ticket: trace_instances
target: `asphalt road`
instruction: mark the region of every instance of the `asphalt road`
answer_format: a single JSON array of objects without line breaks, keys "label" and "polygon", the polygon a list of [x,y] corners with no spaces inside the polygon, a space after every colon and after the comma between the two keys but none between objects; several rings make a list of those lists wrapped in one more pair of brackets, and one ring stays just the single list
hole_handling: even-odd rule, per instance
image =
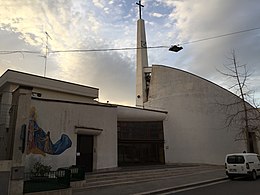
[{"label": "asphalt road", "polygon": [[168,193],[166,194],[183,195],[260,195],[260,179],[259,177],[256,181],[252,181],[249,179],[244,178],[242,179],[237,179],[232,181],[228,180],[225,182],[207,186],[198,187],[194,189],[185,190],[181,192]]}]

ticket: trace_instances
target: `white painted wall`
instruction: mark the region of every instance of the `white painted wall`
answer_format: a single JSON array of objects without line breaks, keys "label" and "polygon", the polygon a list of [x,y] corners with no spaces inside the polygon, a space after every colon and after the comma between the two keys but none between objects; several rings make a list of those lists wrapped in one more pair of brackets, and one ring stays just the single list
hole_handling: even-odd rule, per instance
[{"label": "white painted wall", "polygon": [[167,112],[166,111],[158,110],[149,110],[141,108],[125,106],[117,106],[117,120],[120,121],[162,121],[166,118],[167,114]]},{"label": "white painted wall", "polygon": [[152,75],[150,89],[149,100],[144,107],[149,107],[168,110],[168,114],[166,120],[164,120],[165,146],[165,159],[166,163],[199,163],[224,164],[224,158],[227,153],[241,152],[246,149],[245,141],[234,141],[239,129],[233,125],[230,129],[225,128],[225,123],[227,112],[218,104],[232,102],[238,97],[220,87],[206,80],[186,72],[173,68],[162,66],[152,66]]},{"label": "white painted wall", "polygon": [[32,100],[32,107],[36,107],[37,119],[37,123],[45,132],[50,131],[51,139],[53,143],[60,139],[61,134],[65,134],[69,136],[72,141],[72,146],[60,155],[52,155],[46,154],[46,156],[31,154],[26,157],[26,170],[28,171],[37,160],[41,160],[44,164],[52,166],[54,170],[60,167],[67,167],[76,164],[76,153],[77,135],[75,132],[75,126],[96,128],[103,130],[101,134],[96,136],[96,148],[93,149],[96,151],[96,161],[94,166],[98,169],[112,168],[117,167],[117,114],[115,106],[105,106],[86,104],[80,104],[66,103],[51,101]]},{"label": "white painted wall", "polygon": [[147,51],[146,46],[147,48],[145,29],[145,22],[143,19],[139,19],[137,22],[137,48],[144,48],[142,49],[137,49],[136,54],[136,106],[141,107],[143,107],[143,103],[148,100],[147,99],[146,88],[146,83],[144,73],[144,68],[147,67],[148,67],[148,62]]},{"label": "white painted wall", "polygon": [[40,98],[56,100],[67,101],[79,102],[84,103],[90,103],[97,104],[97,102],[93,99],[98,98],[98,89],[86,86],[76,84],[57,80],[38,76],[20,72],[11,70],[7,70],[0,78],[0,96],[1,94],[0,103],[0,147],[3,151],[0,155],[0,159],[5,159],[6,153],[6,149],[8,137],[8,133],[6,130],[9,126],[9,119],[10,121],[9,112],[10,107],[11,109],[12,97],[12,92],[21,85],[22,86],[29,86],[33,88],[32,92],[32,97],[39,98],[36,94],[40,94],[41,96]]}]

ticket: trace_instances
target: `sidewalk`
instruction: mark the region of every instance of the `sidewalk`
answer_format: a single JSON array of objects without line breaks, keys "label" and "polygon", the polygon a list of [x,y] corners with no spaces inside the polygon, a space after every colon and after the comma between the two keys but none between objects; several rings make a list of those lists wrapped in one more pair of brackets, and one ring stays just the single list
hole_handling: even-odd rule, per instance
[{"label": "sidewalk", "polygon": [[[164,193],[168,191],[177,190],[195,186],[203,184],[207,184],[213,182],[220,181],[226,179],[225,171],[224,167],[220,166],[215,166],[201,165],[197,167],[191,166],[177,166],[170,168],[172,172],[172,175],[163,176],[161,177],[155,178],[151,180],[145,181],[125,183],[118,183],[118,185],[101,186],[94,188],[83,188],[73,189],[73,194],[76,195],[90,194],[91,195],[125,195],[133,194],[137,195],[152,194],[157,194]],[[165,166],[165,169],[169,170],[169,166]]]}]

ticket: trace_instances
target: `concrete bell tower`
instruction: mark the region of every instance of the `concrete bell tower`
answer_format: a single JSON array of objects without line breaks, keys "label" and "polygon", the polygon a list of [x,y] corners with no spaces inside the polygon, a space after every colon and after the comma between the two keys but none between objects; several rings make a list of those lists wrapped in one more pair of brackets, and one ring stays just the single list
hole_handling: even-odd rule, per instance
[{"label": "concrete bell tower", "polygon": [[137,22],[137,44],[136,63],[136,106],[141,107],[143,107],[145,102],[148,100],[148,93],[145,69],[148,68],[147,46],[146,39],[145,27],[145,23],[141,16],[141,8],[144,7],[141,3],[141,0],[139,0],[139,3],[135,3],[139,6],[139,18]]}]

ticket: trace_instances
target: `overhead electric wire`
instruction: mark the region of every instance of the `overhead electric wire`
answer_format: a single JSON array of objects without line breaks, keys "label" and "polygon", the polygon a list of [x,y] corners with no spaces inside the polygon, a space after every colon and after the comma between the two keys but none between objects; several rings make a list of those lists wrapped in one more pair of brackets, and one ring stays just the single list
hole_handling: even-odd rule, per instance
[{"label": "overhead electric wire", "polygon": [[[158,46],[142,47],[134,47],[116,48],[112,48],[94,49],[81,49],[63,50],[55,50],[47,52],[50,54],[53,53],[74,53],[93,52],[97,52],[116,51],[125,51],[129,50],[148,49],[153,49],[168,48],[171,46],[167,46],[162,45]],[[260,29],[260,27],[255,27],[257,28],[254,28],[243,30],[225,34],[218,35],[211,37],[209,37],[192,41],[185,42],[177,44],[175,45],[182,45],[191,44],[199,42],[206,41],[219,38],[233,35],[243,33]],[[39,51],[19,50],[12,50],[10,51],[0,51],[0,55],[4,55],[18,53],[38,54],[39,54],[43,53]]]},{"label": "overhead electric wire", "polygon": [[258,30],[260,29],[260,27],[256,27],[258,28],[254,28],[240,31],[229,33],[215,36],[201,39],[193,41],[185,42],[178,45],[182,45],[194,43],[204,41],[210,40],[223,37],[228,36],[234,35],[237,34],[251,31]]},{"label": "overhead electric wire", "polygon": [[96,49],[83,49],[67,50],[56,50],[48,52],[50,53],[62,53],[79,52],[97,52],[104,51],[102,52],[109,51],[123,51],[130,50],[147,49],[151,49],[166,48],[170,48],[167,46],[151,46],[149,47],[134,47],[118,48],[112,48]]},{"label": "overhead electric wire", "polygon": [[9,51],[0,51],[0,54],[7,54],[22,53],[37,54],[41,54],[41,52],[40,51],[36,51],[22,50],[11,50]]}]

